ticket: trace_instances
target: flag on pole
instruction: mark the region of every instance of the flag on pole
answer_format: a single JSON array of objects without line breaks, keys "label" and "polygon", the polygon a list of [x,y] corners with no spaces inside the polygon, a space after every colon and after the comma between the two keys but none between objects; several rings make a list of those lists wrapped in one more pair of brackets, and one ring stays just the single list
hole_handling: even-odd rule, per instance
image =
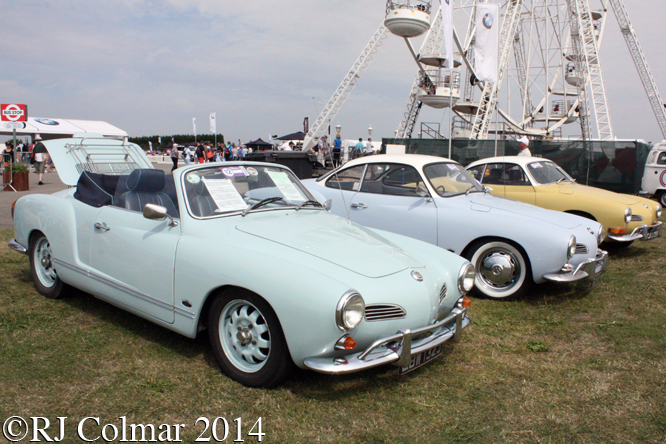
[{"label": "flag on pole", "polygon": [[216,134],[216,113],[214,112],[210,114],[210,132],[214,134]]},{"label": "flag on pole", "polygon": [[153,148],[152,143],[151,141],[147,142],[149,143],[149,146],[150,152],[153,152]]},{"label": "flag on pole", "polygon": [[273,139],[271,134],[269,132],[268,141],[271,144],[273,144]]},{"label": "flag on pole", "polygon": [[158,144],[162,145],[161,144],[161,136],[158,136]]},{"label": "flag on pole", "polygon": [[476,17],[475,19],[476,27],[474,51],[476,76],[479,80],[497,83],[498,75],[499,29],[500,25],[499,20],[499,5],[488,3],[481,3],[476,5]]},{"label": "flag on pole", "polygon": [[452,15],[450,1],[452,0],[444,0],[441,3],[442,20],[446,57],[447,62],[446,69],[454,69],[453,58],[453,32]]},{"label": "flag on pole", "polygon": [[196,118],[192,118],[193,130],[193,132],[196,138]]}]

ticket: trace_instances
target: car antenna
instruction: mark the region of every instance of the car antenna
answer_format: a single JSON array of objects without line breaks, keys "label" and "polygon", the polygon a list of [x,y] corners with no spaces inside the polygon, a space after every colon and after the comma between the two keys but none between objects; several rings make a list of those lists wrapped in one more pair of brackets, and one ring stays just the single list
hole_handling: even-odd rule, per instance
[{"label": "car antenna", "polygon": [[333,170],[333,174],[335,178],[342,197],[343,205],[346,211],[347,215],[348,222],[352,223],[351,222],[350,215],[350,211],[346,204],[346,200],[345,199],[343,191],[342,193],[342,188],[338,177],[337,172],[341,167],[343,165],[341,165]]}]

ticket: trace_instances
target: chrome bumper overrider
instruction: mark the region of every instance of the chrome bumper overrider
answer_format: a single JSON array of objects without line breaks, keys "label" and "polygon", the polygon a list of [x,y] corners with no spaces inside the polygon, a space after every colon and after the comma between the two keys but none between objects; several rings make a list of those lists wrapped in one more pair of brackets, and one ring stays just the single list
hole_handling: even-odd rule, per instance
[{"label": "chrome bumper overrider", "polygon": [[9,247],[14,250],[21,253],[26,254],[27,254],[27,249],[16,241],[16,239],[12,239],[8,244]]},{"label": "chrome bumper overrider", "polygon": [[623,235],[622,236],[616,235],[607,235],[610,239],[621,242],[627,242],[636,240],[640,240],[645,241],[654,239],[660,237],[663,223],[659,221],[652,225],[642,225],[634,229],[631,234]]},{"label": "chrome bumper overrider", "polygon": [[[394,335],[377,340],[362,353],[357,353],[339,358],[309,358],[304,361],[304,365],[308,368],[315,371],[328,374],[345,374],[359,371],[391,363],[397,366],[404,367],[409,366],[412,356],[435,347],[447,341],[459,342],[463,329],[469,325],[471,319],[466,315],[467,308],[454,308],[449,316],[441,321],[431,325],[414,330],[401,329]],[[421,339],[412,339],[426,333],[433,333],[432,335]]]},{"label": "chrome bumper overrider", "polygon": [[557,273],[551,273],[544,275],[545,279],[552,281],[564,283],[580,281],[584,279],[587,279],[590,285],[597,283],[601,275],[606,271],[608,260],[608,254],[605,250],[598,249],[595,259],[590,259],[578,265],[575,270],[567,271],[561,271]]}]

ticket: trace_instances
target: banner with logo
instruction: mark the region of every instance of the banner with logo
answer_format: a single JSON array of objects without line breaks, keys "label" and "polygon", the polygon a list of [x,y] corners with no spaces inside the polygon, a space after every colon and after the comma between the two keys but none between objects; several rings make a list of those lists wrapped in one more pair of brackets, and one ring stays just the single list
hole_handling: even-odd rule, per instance
[{"label": "banner with logo", "polygon": [[196,118],[192,118],[193,130],[193,132],[196,138],[197,131],[196,130]]},{"label": "banner with logo", "polygon": [[451,0],[442,0],[441,5],[442,21],[444,38],[445,52],[447,62],[446,69],[454,69],[453,58],[453,34],[452,13],[450,4]]},{"label": "banner with logo", "polygon": [[499,15],[499,5],[488,3],[481,3],[476,5],[476,15],[475,20],[476,28],[474,50],[476,76],[481,81],[488,81],[494,83],[498,81],[499,33],[500,24]]},{"label": "banner with logo", "polygon": [[210,114],[210,132],[214,134],[216,134],[216,113],[214,112]]}]

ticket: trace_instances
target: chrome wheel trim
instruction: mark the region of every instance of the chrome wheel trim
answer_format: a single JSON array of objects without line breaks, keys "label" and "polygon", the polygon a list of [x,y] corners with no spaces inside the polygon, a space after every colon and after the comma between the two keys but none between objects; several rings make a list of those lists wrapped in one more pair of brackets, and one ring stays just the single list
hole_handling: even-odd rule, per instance
[{"label": "chrome wheel trim", "polygon": [[52,262],[52,253],[49,241],[43,236],[36,241],[33,254],[34,254],[33,260],[37,277],[42,285],[48,288],[52,287],[56,284],[58,277]]},{"label": "chrome wheel trim", "polygon": [[490,242],[480,247],[474,254],[471,261],[475,266],[477,273],[475,280],[475,286],[484,294],[490,297],[499,298],[511,296],[522,286],[525,281],[527,269],[523,256],[516,248],[504,242]]},{"label": "chrome wheel trim", "polygon": [[662,206],[662,208],[666,209],[666,191],[661,194],[660,199],[659,199]]},{"label": "chrome wheel trim", "polygon": [[260,370],[265,364],[269,356],[271,343],[268,325],[264,316],[257,307],[245,300],[235,300],[228,303],[222,311],[218,327],[218,333],[223,351],[231,364],[239,370],[248,373],[254,373]]}]

